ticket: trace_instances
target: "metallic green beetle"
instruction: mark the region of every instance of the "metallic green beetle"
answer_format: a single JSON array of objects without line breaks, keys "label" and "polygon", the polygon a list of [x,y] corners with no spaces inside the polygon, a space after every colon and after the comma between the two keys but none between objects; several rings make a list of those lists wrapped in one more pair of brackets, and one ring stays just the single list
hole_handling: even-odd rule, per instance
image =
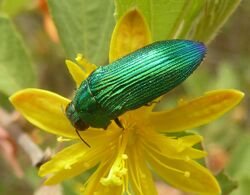
[{"label": "metallic green beetle", "polygon": [[85,80],[81,84],[77,90],[74,99],[69,104],[66,109],[66,116],[77,130],[85,130],[90,126],[98,128],[102,128],[106,129],[111,122],[111,120],[115,120],[118,125],[122,128],[122,124],[119,122],[118,117],[127,111],[136,109],[152,101],[175,87],[185,80],[198,66],[202,61],[206,52],[206,48],[203,43],[187,40],[171,40],[167,41],[162,41],[151,44],[115,61],[108,65],[99,67]]}]

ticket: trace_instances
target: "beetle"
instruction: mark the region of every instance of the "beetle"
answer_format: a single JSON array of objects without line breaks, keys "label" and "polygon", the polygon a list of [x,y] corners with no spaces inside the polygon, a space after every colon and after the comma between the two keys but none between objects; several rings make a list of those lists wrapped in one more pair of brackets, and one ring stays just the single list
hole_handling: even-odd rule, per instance
[{"label": "beetle", "polygon": [[90,74],[88,78],[83,81],[77,90],[73,100],[66,106],[66,115],[70,122],[75,127],[77,132],[85,130],[90,126],[97,128],[102,128],[106,129],[113,119],[121,129],[122,125],[118,117],[129,110],[133,110],[145,105],[174,88],[186,79],[199,65],[202,61],[206,52],[206,48],[203,43],[189,40],[168,40],[153,43],[131,53],[115,61],[108,65],[99,67]]}]

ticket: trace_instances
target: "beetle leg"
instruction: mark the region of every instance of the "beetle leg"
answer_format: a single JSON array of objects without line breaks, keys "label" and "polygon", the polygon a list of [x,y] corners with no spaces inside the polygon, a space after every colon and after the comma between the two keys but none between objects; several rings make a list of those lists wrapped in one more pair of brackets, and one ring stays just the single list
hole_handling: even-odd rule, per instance
[{"label": "beetle leg", "polygon": [[115,118],[114,120],[117,125],[124,130],[124,128],[122,124],[119,119],[120,118]]}]

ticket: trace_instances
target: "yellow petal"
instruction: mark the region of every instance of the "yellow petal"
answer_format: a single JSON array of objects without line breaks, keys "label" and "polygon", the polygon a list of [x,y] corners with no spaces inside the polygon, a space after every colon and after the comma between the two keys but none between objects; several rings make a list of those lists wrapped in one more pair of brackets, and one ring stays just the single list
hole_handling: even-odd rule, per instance
[{"label": "yellow petal", "polygon": [[113,32],[111,40],[109,58],[110,62],[111,62],[124,56],[150,43],[151,41],[151,36],[150,31],[147,25],[146,21],[141,13],[136,9],[133,10],[128,12],[122,17],[121,17],[117,23]]},{"label": "yellow petal", "polygon": [[93,167],[99,163],[106,155],[107,157],[107,149],[106,151],[101,147],[92,147],[91,149],[87,148],[86,147],[83,143],[79,143],[69,147],[56,154],[50,161],[41,166],[39,173],[40,176],[44,176],[48,174],[52,174],[45,182],[46,185],[52,185],[60,182],[64,180],[75,176],[80,174],[85,171]]},{"label": "yellow petal", "polygon": [[51,133],[66,137],[73,138],[77,137],[74,129],[65,115],[65,109],[70,100],[51,92],[45,90],[35,89],[30,88],[30,89],[21,90],[10,97],[10,101],[19,112],[30,122],[36,126],[42,129]]},{"label": "yellow petal", "polygon": [[77,161],[81,160],[84,155],[90,150],[86,145],[80,142],[81,143],[74,144],[70,146],[69,146],[56,154],[52,159],[41,166],[39,170],[39,176],[43,177],[47,175],[47,174],[59,172],[59,171],[64,170],[70,169]]},{"label": "yellow petal", "polygon": [[183,160],[192,159],[196,159],[206,157],[207,153],[201,150],[195,149],[191,147],[199,140],[201,136],[194,135],[190,136],[187,136],[188,138],[183,137],[174,139],[160,134],[153,131],[148,130],[146,135],[141,140],[146,151],[147,150],[151,150],[162,155],[172,159],[179,159]]},{"label": "yellow petal", "polygon": [[94,166],[104,158],[110,156],[110,153],[115,153],[118,140],[117,137],[120,134],[115,131],[105,131],[98,129],[89,129],[80,135],[92,146],[89,149],[85,144],[81,142],[68,147],[58,153],[48,162],[41,166],[39,171],[39,175],[42,176],[51,175],[45,183],[45,184],[50,185],[55,184],[61,181],[71,177],[75,176],[88,169]]},{"label": "yellow petal", "polygon": [[203,125],[208,123],[216,119],[231,109],[235,106],[240,102],[244,95],[242,92],[236,90],[228,89],[223,90],[218,90],[212,91],[207,93],[203,96],[182,104],[176,108],[169,111],[157,112],[152,112],[148,119],[152,126],[159,130],[163,132],[168,132],[181,131],[189,129]]},{"label": "yellow petal", "polygon": [[152,176],[152,175],[146,163],[143,155],[138,147],[131,147],[127,149],[128,159],[128,167],[129,181],[131,185],[132,190],[134,195],[157,195],[157,193],[154,182]]},{"label": "yellow petal", "polygon": [[83,71],[78,65],[73,62],[69,60],[66,60],[65,62],[70,73],[72,77],[76,83],[77,87],[79,87],[79,86],[82,82],[84,80],[87,78],[87,74],[83,72]]},{"label": "yellow petal", "polygon": [[189,135],[181,137],[178,139],[180,140],[186,145],[191,147],[192,146],[196,144],[201,142],[203,139],[203,137],[199,135]]},{"label": "yellow petal", "polygon": [[109,129],[105,131],[106,130],[101,129],[89,128],[87,130],[83,131],[79,131],[80,134],[83,139],[87,141],[88,145],[89,143],[92,148],[92,146],[96,147],[99,146],[105,147],[106,145],[110,145],[110,148],[118,138],[122,132],[121,130],[116,128],[114,129],[109,128]]},{"label": "yellow petal", "polygon": [[145,150],[145,155],[147,159],[151,166],[154,170],[161,178],[174,187],[182,190],[188,192],[199,194],[216,195],[220,194],[221,191],[218,183],[212,174],[205,168],[196,162],[192,160],[180,160],[167,158],[167,157],[154,152],[150,150]]}]

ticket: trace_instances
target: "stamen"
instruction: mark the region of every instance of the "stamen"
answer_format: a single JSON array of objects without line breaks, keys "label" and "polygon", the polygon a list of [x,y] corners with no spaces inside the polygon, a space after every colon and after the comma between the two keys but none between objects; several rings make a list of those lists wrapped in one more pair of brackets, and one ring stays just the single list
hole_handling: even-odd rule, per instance
[{"label": "stamen", "polygon": [[190,177],[190,172],[188,171],[183,171],[179,169],[177,169],[173,167],[166,165],[168,164],[163,163],[157,158],[156,158],[149,150],[147,154],[151,156],[152,159],[165,168],[178,173],[182,174],[186,177]]},{"label": "stamen", "polygon": [[82,54],[78,53],[76,58],[75,59],[79,65],[81,65],[86,71],[86,73],[90,73],[97,68],[96,67],[95,65],[90,63],[84,58]]},{"label": "stamen", "polygon": [[185,159],[186,162],[190,161],[191,158],[188,156],[186,156]]},{"label": "stamen", "polygon": [[122,154],[122,159],[126,160],[127,158],[128,160],[128,156],[126,154]]},{"label": "stamen", "polygon": [[71,141],[71,139],[62,137],[63,136],[61,136],[57,138],[57,142],[64,142]]},{"label": "stamen", "polygon": [[184,176],[186,177],[190,177],[190,172],[186,171],[185,170]]},{"label": "stamen", "polygon": [[85,191],[86,187],[85,186],[81,186],[79,190],[80,190],[81,194],[82,193]]},{"label": "stamen", "polygon": [[179,98],[177,105],[180,106],[184,105],[187,101],[185,101],[182,97],[180,100]]},{"label": "stamen", "polygon": [[83,166],[87,168],[91,167],[90,166],[90,164],[88,162],[84,162]]},{"label": "stamen", "polygon": [[64,169],[68,170],[72,168],[71,164],[66,164],[64,167]]},{"label": "stamen", "polygon": [[177,141],[177,148],[176,146],[177,150],[178,154],[179,153],[185,150],[186,148],[187,147],[183,144],[183,140],[179,138],[175,141]]},{"label": "stamen", "polygon": [[105,178],[101,178],[100,182],[101,182],[102,185],[107,186],[112,185],[119,186],[123,184],[124,182],[124,176],[126,176],[128,171],[126,167],[126,159],[128,158],[124,158],[121,156],[119,156],[115,161],[107,177]]},{"label": "stamen", "polygon": [[86,61],[86,59],[84,59],[82,54],[78,53],[75,59],[78,64],[84,66],[84,65]]},{"label": "stamen", "polygon": [[142,173],[140,173],[140,177],[143,179],[147,178],[146,177],[146,175]]},{"label": "stamen", "polygon": [[118,154],[116,159],[113,164],[107,177],[103,178],[100,179],[101,184],[105,186],[111,186],[109,185],[119,186],[123,185],[123,191],[125,191],[125,186],[128,182],[127,179],[128,179],[127,175],[128,171],[126,167],[126,161],[128,158],[127,154],[125,154],[125,150],[128,142],[129,132],[128,130],[124,130],[124,131],[121,138]]}]

